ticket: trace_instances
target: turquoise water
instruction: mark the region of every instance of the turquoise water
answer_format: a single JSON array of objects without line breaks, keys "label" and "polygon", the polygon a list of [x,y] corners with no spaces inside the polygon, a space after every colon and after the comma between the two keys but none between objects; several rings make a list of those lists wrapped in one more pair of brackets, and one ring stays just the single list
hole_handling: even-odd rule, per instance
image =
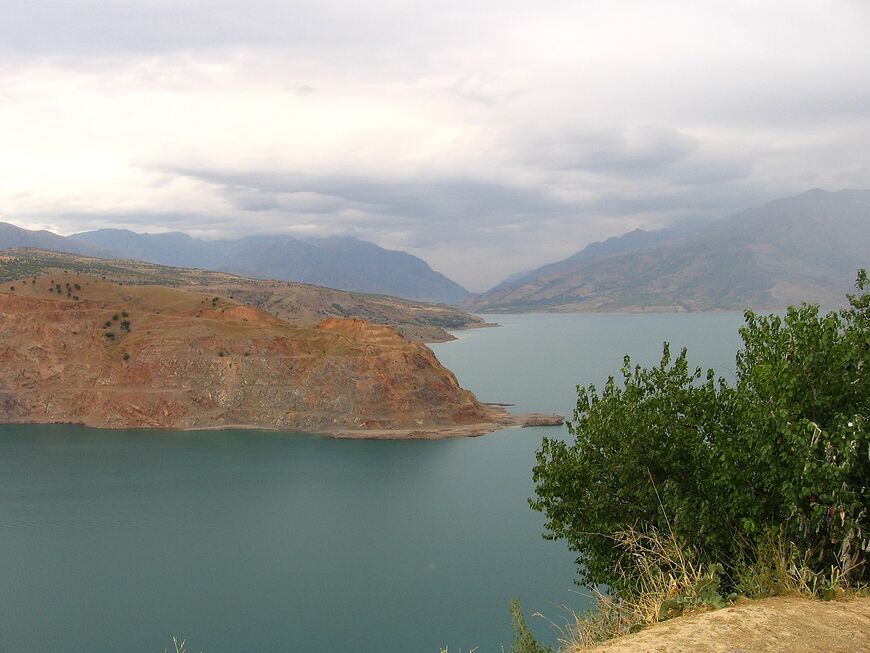
[{"label": "turquoise water", "polygon": [[[559,605],[582,608],[585,600],[573,585],[573,557],[562,544],[541,539],[543,519],[527,507],[535,451],[542,437],[563,434],[559,428],[507,430],[479,438],[432,441],[378,442],[333,440],[308,435],[233,431],[182,433],[94,430],[68,426],[0,426],[0,652],[162,652],[172,634],[188,638],[190,650],[208,653],[276,651],[434,652],[447,645],[451,652],[477,647],[484,653],[510,641],[509,600],[520,596],[528,613],[539,611],[557,622],[565,616]],[[709,315],[548,315],[492,316],[502,328],[463,332],[458,341],[433,347],[440,359],[484,400],[517,403],[516,410],[571,413],[576,383],[600,382],[618,369],[626,351],[648,364],[659,358],[662,339],[688,346],[694,363],[714,366],[728,378],[733,372],[739,314]],[[530,620],[541,638],[553,641],[552,629],[541,619]]]}]

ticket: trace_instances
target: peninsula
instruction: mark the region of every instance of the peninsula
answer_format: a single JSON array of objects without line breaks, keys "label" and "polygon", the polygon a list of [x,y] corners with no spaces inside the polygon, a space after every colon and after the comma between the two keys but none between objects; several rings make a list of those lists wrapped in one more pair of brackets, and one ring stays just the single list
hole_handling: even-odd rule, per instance
[{"label": "peninsula", "polygon": [[129,286],[86,275],[61,274],[18,279],[5,283],[0,298],[0,423],[76,423],[99,428],[156,428],[179,429],[250,428],[322,433],[342,437],[391,438],[478,435],[505,427],[561,423],[561,417],[535,415],[512,415],[498,407],[483,404],[460,384],[425,345],[404,339],[392,327],[374,325],[359,319],[327,318],[315,326],[296,327],[273,315],[226,297],[158,286]]}]

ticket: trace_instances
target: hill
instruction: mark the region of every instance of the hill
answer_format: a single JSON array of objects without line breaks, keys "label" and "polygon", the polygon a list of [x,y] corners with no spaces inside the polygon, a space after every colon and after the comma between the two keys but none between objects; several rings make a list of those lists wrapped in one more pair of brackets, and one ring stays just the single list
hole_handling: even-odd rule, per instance
[{"label": "hill", "polygon": [[530,420],[482,404],[456,381],[425,345],[408,342],[393,329],[353,319],[327,319],[315,327],[295,327],[271,315],[229,299],[162,286],[126,286],[77,273],[15,279],[0,296],[0,423],[76,423],[103,428],[261,428],[314,432],[353,437],[432,437],[477,434]]},{"label": "hill", "polygon": [[253,236],[237,239],[201,240],[182,233],[140,234],[125,230],[105,229],[72,235],[68,240],[77,245],[84,244],[112,252],[116,257],[132,259],[178,267],[194,267],[262,278],[289,280],[358,292],[386,294],[423,301],[458,303],[468,296],[469,292],[442,274],[432,270],[426,262],[405,252],[388,250],[368,242],[348,237],[337,237],[318,239],[299,239],[284,235]]},{"label": "hill", "polygon": [[393,326],[410,341],[441,342],[454,339],[445,329],[462,329],[489,326],[486,322],[453,306],[429,304],[387,296],[354,293],[305,284],[245,278],[229,274],[190,268],[177,268],[133,261],[112,260],[31,249],[0,250],[0,284],[19,278],[67,273],[94,275],[106,280],[127,285],[159,285],[207,293],[236,300],[267,312],[297,326],[312,326],[329,317],[359,318],[378,324]]},{"label": "hill", "polygon": [[745,601],[716,611],[676,618],[656,624],[635,634],[625,636],[593,648],[564,648],[564,653],[654,653],[664,651],[671,653],[734,653],[741,651],[756,653],[850,653],[870,650],[870,598],[858,598],[847,601],[821,601],[805,598],[777,597],[756,601]]},{"label": "hill", "polygon": [[815,189],[798,196],[775,201],[689,232],[638,232],[590,246],[567,259],[543,267],[510,284],[504,284],[465,302],[462,306],[476,312],[689,311],[760,309],[777,309],[806,300],[832,307],[844,303],[844,293],[852,286],[857,268],[870,266],[870,191],[842,191],[833,193]]}]

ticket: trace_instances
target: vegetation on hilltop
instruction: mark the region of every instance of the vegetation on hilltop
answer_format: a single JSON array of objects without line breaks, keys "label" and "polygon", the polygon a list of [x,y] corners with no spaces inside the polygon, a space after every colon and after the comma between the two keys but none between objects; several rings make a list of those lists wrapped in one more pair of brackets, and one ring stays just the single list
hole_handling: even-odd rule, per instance
[{"label": "vegetation on hilltop", "polygon": [[316,324],[323,319],[333,317],[352,317],[396,327],[407,340],[437,342],[453,339],[446,330],[488,326],[483,320],[455,307],[441,304],[432,304],[382,295],[356,293],[300,283],[246,278],[225,273],[189,268],[179,268],[137,261],[114,260],[32,249],[0,250],[0,283],[63,272],[97,276],[105,280],[128,285],[161,285],[200,292],[206,291],[243,302],[299,326]]}]

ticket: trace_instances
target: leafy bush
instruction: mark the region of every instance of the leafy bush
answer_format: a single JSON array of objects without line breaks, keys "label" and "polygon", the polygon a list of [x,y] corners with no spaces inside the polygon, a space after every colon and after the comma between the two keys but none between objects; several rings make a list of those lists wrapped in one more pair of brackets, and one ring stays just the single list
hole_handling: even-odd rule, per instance
[{"label": "leafy bush", "polygon": [[870,299],[866,271],[859,272],[857,295],[850,295],[848,309],[821,315],[817,306],[791,307],[785,316],[759,316],[747,310],[741,334],[744,346],[737,356],[737,384],[730,386],[711,371],[689,370],[685,349],[673,360],[666,344],[660,365],[651,368],[633,367],[626,356],[620,385],[611,377],[600,393],[594,386],[578,387],[578,403],[569,429],[574,442],[546,439],[538,453],[534,476],[537,495],[530,504],[546,514],[549,539],[564,538],[578,555],[580,582],[592,586],[603,583],[618,591],[627,590],[642,573],[613,541],[614,534],[635,528],[645,532],[668,532],[697,548],[702,565],[722,564],[726,591],[737,586],[737,566],[751,564],[769,530],[782,527],[783,539],[792,545],[802,566],[817,574],[850,582],[870,580],[870,438],[866,430],[870,404]]}]

